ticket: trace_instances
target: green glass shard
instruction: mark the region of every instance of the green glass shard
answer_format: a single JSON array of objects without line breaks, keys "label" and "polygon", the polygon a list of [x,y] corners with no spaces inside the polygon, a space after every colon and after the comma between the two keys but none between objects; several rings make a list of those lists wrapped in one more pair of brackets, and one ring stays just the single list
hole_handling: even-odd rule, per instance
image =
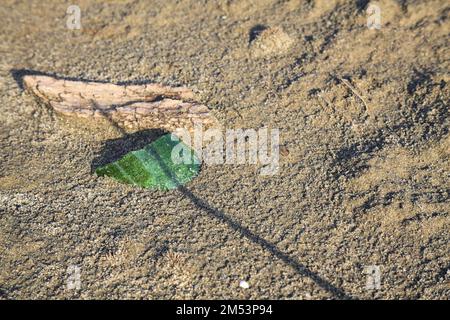
[{"label": "green glass shard", "polygon": [[[95,171],[98,176],[108,176],[120,182],[147,188],[165,190],[173,189],[190,181],[198,174],[200,167],[200,163],[193,150],[182,142],[178,140],[173,141],[170,134],[166,134],[142,149],[130,152],[118,160],[98,168]],[[175,151],[174,162],[172,158],[172,151]],[[185,161],[180,160],[185,159]]]}]

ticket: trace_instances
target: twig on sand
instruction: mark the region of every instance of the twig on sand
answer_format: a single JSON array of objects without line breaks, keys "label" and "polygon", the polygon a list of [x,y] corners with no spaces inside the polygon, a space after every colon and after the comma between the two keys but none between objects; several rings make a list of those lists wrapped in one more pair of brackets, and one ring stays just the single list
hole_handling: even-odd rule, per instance
[{"label": "twig on sand", "polygon": [[363,103],[365,108],[365,112],[368,112],[369,108],[368,109],[368,105],[365,100],[362,96],[351,83],[347,79],[343,78],[338,78],[342,83],[350,89],[352,93],[356,95]]}]

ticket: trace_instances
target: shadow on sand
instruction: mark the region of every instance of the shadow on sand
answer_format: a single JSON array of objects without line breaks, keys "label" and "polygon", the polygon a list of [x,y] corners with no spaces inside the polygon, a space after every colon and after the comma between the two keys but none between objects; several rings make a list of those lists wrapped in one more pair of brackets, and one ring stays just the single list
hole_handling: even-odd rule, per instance
[{"label": "shadow on sand", "polygon": [[[221,210],[215,208],[183,186],[179,186],[177,190],[185,197],[186,197],[199,209],[213,218],[227,224],[229,228],[240,233],[244,237],[266,250],[290,267],[298,274],[302,276],[309,277],[314,283],[337,299],[354,299],[345,292],[305,266],[292,257],[278,249],[275,244],[270,242],[247,228]],[[98,167],[117,160],[132,150],[137,150],[152,142],[168,132],[159,129],[145,130],[130,134],[126,132],[121,128],[110,118],[104,114],[106,120],[122,134],[122,138],[107,140],[104,144],[99,156],[94,159],[91,164],[91,170],[94,171]],[[53,74],[45,73],[22,69],[23,70],[11,70],[12,75],[22,89],[23,87],[23,76],[28,75],[46,75],[61,79],[81,81],[90,81],[85,79],[75,78],[64,78],[58,77]],[[169,169],[165,166],[164,162],[159,159],[160,164],[167,176],[171,177],[175,183],[179,184]],[[257,25],[250,36],[251,39],[256,34],[264,30],[264,26]],[[141,84],[149,82],[134,82],[132,83],[116,83],[119,84]]]}]

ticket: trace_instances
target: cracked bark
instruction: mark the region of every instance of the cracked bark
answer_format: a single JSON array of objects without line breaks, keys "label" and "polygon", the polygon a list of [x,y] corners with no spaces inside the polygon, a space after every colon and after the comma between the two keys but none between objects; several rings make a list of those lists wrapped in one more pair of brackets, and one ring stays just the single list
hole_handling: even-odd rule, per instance
[{"label": "cracked bark", "polygon": [[212,115],[208,107],[194,101],[193,91],[185,87],[173,87],[156,84],[132,85],[120,85],[108,83],[89,82],[66,80],[40,75],[25,75],[22,80],[26,89],[32,93],[58,113],[66,116],[96,120],[104,117],[115,125],[127,131],[131,131],[155,128],[161,128],[173,132],[180,128],[185,128],[192,132],[195,123],[201,124],[205,127],[219,126],[217,119]]}]

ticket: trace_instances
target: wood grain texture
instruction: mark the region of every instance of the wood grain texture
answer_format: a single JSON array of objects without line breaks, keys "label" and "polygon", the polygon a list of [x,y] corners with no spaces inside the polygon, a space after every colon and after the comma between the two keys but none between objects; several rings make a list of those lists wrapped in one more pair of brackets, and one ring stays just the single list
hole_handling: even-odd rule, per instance
[{"label": "wood grain texture", "polygon": [[27,75],[23,77],[24,87],[60,114],[73,117],[92,119],[105,118],[124,130],[140,130],[154,128],[161,128],[173,132],[180,128],[185,128],[192,132],[194,123],[199,123],[207,127],[218,126],[217,120],[211,113],[207,106],[194,101],[194,93],[186,87],[173,87],[156,84],[132,85],[120,85],[109,83],[90,82],[66,80],[42,75]]}]

